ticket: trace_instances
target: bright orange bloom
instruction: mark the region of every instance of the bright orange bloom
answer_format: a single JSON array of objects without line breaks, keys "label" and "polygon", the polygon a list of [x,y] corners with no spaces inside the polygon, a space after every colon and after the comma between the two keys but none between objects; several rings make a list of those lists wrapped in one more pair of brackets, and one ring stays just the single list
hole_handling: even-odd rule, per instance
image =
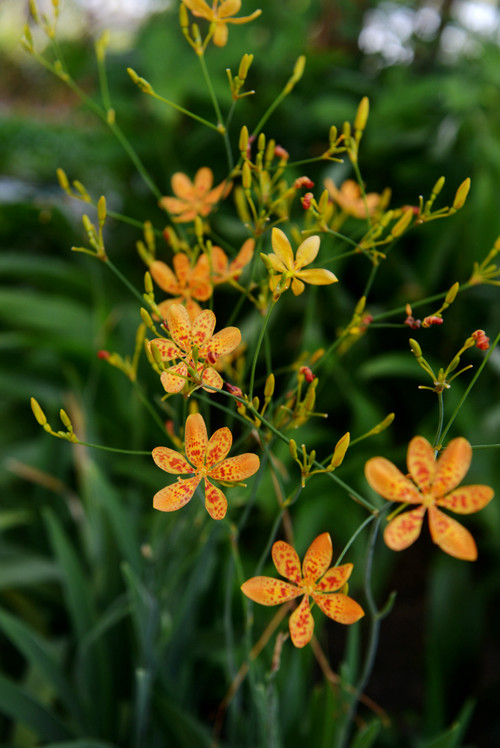
[{"label": "bright orange bloom", "polygon": [[232,444],[232,433],[227,427],[220,428],[208,439],[206,427],[203,417],[199,413],[188,415],[185,426],[185,451],[187,459],[180,453],[167,447],[156,447],[151,454],[157,466],[171,474],[192,474],[189,478],[178,478],[176,482],[162,489],[154,495],[153,504],[155,509],[168,512],[178,510],[189,502],[200,482],[204,479],[205,497],[205,507],[213,519],[223,519],[227,510],[227,501],[222,491],[211,483],[208,478],[226,483],[238,482],[255,474],[260,466],[259,457],[251,452],[226,459]]},{"label": "bright orange bloom", "polygon": [[163,302],[158,305],[161,312],[164,317],[168,308],[173,304],[183,302],[187,308],[191,321],[202,312],[201,307],[193,300],[206,301],[211,297],[213,290],[210,280],[210,269],[208,259],[205,254],[201,254],[193,268],[186,253],[179,252],[174,255],[173,260],[174,271],[164,262],[155,260],[149,267],[149,271],[153,279],[163,291],[177,297]]},{"label": "bright orange bloom", "polygon": [[178,197],[162,197],[159,202],[160,206],[164,208],[172,215],[175,222],[186,222],[193,221],[197,216],[204,217],[208,215],[219,201],[228,195],[232,185],[231,182],[224,181],[212,190],[213,174],[210,168],[204,167],[198,170],[193,182],[183,173],[179,172],[175,173],[171,180],[173,192]]},{"label": "bright orange bloom", "polygon": [[346,213],[357,218],[366,218],[367,213],[366,206],[368,206],[368,216],[373,215],[379,204],[381,196],[377,193],[369,193],[365,195],[366,199],[366,205],[364,200],[358,183],[353,180],[348,180],[344,181],[339,190],[331,179],[327,178],[324,183],[332,200]]},{"label": "bright orange bloom", "polygon": [[205,0],[183,0],[184,4],[190,9],[194,16],[202,17],[215,24],[215,29],[213,38],[214,44],[221,47],[226,45],[228,34],[227,23],[242,24],[253,20],[261,14],[261,10],[257,10],[248,16],[236,18],[231,18],[241,9],[241,0],[223,0],[219,6],[217,0],[213,0],[211,8]]},{"label": "bright orange bloom", "polygon": [[329,533],[323,533],[314,540],[307,551],[301,568],[299,557],[293,547],[283,541],[273,543],[272,554],[273,561],[279,574],[289,580],[288,582],[270,577],[260,576],[252,578],[244,583],[241,588],[245,595],[257,603],[269,606],[284,603],[302,595],[303,599],[289,619],[289,628],[292,641],[296,647],[302,648],[313,638],[314,622],[310,609],[309,596],[327,616],[340,623],[353,624],[365,614],[359,604],[340,590],[344,587],[351,574],[353,565],[347,564],[337,567],[329,567],[332,559],[332,542]]},{"label": "bright orange bloom", "polygon": [[314,261],[319,250],[320,238],[316,235],[306,238],[298,247],[295,258],[289,241],[283,231],[277,228],[272,228],[272,246],[275,252],[268,255],[262,255],[265,263],[275,274],[270,277],[270,289],[278,296],[289,288],[291,283],[292,291],[295,295],[301,294],[305,288],[304,283],[316,285],[325,285],[337,282],[337,278],[331,271],[324,269],[313,269],[303,270],[302,268]]},{"label": "bright orange bloom", "polygon": [[419,506],[397,516],[388,523],[383,538],[390,549],[398,551],[409,547],[420,535],[424,514],[428,510],[429,526],[432,539],[444,552],[463,560],[475,560],[477,556],[476,544],[470,533],[461,525],[437,508],[443,507],[459,514],[468,514],[481,510],[493,498],[494,490],[484,485],[458,486],[468,471],[472,456],[472,448],[468,441],[461,437],[452,440],[436,461],[434,449],[424,437],[416,436],[410,442],[407,455],[407,464],[410,477],[404,476],[393,463],[382,457],[373,457],[365,465],[366,480],[374,490],[388,500]]},{"label": "bright orange bloom", "polygon": [[206,385],[222,389],[223,381],[219,373],[213,368],[219,358],[233,351],[241,342],[241,333],[237,327],[227,327],[214,334],[216,319],[215,314],[210,310],[201,311],[192,324],[185,306],[174,304],[167,309],[166,317],[169,333],[172,339],[157,338],[149,343],[150,347],[155,346],[164,362],[174,361],[180,359],[179,363],[171,366],[161,374],[161,381],[167,393],[176,393],[181,391],[188,380],[196,385],[212,391]]},{"label": "bright orange bloom", "polygon": [[241,274],[244,268],[251,260],[253,255],[255,243],[254,239],[247,239],[243,244],[240,250],[232,262],[230,264],[226,254],[223,249],[217,246],[213,246],[211,252],[212,276],[212,282],[217,285],[233,279],[237,280]]}]

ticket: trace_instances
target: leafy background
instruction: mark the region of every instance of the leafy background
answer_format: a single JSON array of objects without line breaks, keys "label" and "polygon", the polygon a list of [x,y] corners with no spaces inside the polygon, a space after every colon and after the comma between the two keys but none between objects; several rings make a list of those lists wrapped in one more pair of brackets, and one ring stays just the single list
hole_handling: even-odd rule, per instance
[{"label": "leafy background", "polygon": [[[82,243],[81,205],[62,196],[54,174],[59,166],[95,195],[106,194],[110,208],[161,227],[165,219],[117,142],[61,85],[17,48],[23,17],[3,31],[0,125],[0,274],[2,458],[0,528],[0,738],[5,746],[209,746],[217,708],[245,653],[240,640],[243,616],[227,530],[209,522],[196,505],[172,517],[151,511],[151,497],[159,487],[157,470],[147,457],[126,457],[73,447],[45,435],[32,418],[28,397],[35,396],[55,424],[60,406],[68,409],[83,439],[130,449],[151,450],[163,437],[124,376],[95,357],[99,348],[131,352],[138,320],[137,304],[99,263],[68,250]],[[235,139],[242,124],[254,125],[285,82],[299,53],[307,54],[306,75],[265,127],[296,159],[314,156],[326,148],[329,126],[353,118],[360,97],[369,95],[372,111],[362,146],[362,170],[369,192],[392,186],[394,204],[415,204],[441,174],[447,176],[441,202],[449,204],[459,183],[469,175],[473,186],[465,209],[453,218],[417,229],[391,255],[377,281],[369,311],[375,313],[437,292],[469,277],[473,261],[482,259],[500,232],[498,221],[500,65],[493,24],[488,35],[465,25],[461,3],[444,2],[436,19],[422,31],[422,14],[433,10],[427,3],[284,0],[269,5],[254,24],[232,28],[227,48],[210,51],[208,60],[221,102],[229,104],[225,67],[236,69],[242,50],[256,54],[249,79],[256,95],[242,102],[232,132]],[[497,500],[469,522],[481,550],[478,563],[466,565],[440,554],[427,538],[396,558],[380,544],[376,557],[376,598],[381,602],[397,589],[395,608],[383,623],[376,667],[366,693],[389,712],[391,726],[385,727],[364,707],[357,746],[493,746],[499,742],[500,517]],[[146,18],[109,58],[110,83],[118,120],[162,190],[168,194],[172,172],[211,165],[217,181],[225,176],[223,146],[182,116],[139,94],[124,70],[131,65],[169,99],[210,118],[211,110],[196,60],[179,31],[174,7]],[[395,410],[392,429],[360,445],[343,467],[342,477],[363,493],[362,465],[368,457],[382,452],[402,465],[408,440],[417,432],[432,438],[436,422],[434,395],[416,388],[425,381],[408,348],[408,329],[372,330],[335,365],[321,372],[317,404],[330,418],[309,422],[296,436],[325,456],[346,429],[358,435]],[[279,673],[270,675],[271,647],[267,647],[226,716],[220,744],[233,748],[258,745],[264,724],[269,746],[333,745],[340,698],[325,685],[310,652],[284,649]],[[349,318],[370,269],[357,261],[336,264],[339,286],[278,307],[269,332],[271,356],[276,368],[328,343]],[[473,329],[482,328],[494,338],[500,317],[498,288],[490,286],[467,290],[449,311],[444,325],[418,337],[431,362],[445,365]],[[319,477],[294,510],[297,547],[303,551],[317,532],[329,527],[337,550],[364,517],[360,509]],[[474,444],[500,442],[499,357],[496,351],[453,427],[453,435],[464,435]],[[239,522],[247,499],[256,504],[238,540],[247,576],[262,552],[277,511],[269,476],[252,483],[251,496],[234,494],[234,522]],[[99,21],[67,0],[72,24],[63,43],[67,63],[86,92],[98,95],[92,45]],[[354,680],[365,633],[326,625],[320,637],[334,669]],[[141,233],[119,222],[109,222],[106,247],[114,262],[140,290],[145,269],[134,250]],[[485,482],[499,488],[496,450],[475,451],[469,482]],[[238,243],[242,235],[229,206],[216,217],[216,229]],[[327,175],[339,181],[350,175],[346,165],[307,170],[318,186]],[[158,399],[156,380],[143,361],[139,374],[150,397]],[[223,293],[214,304],[219,320],[231,310],[235,297]],[[447,394],[448,415],[467,385],[467,374]],[[245,306],[240,321],[252,341],[256,321]],[[255,610],[255,633],[265,629],[269,610]],[[362,568],[364,543],[355,542],[351,559]],[[366,34],[381,24],[387,35],[376,52],[377,38]],[[123,21],[118,10],[107,20],[112,29]],[[474,349],[467,359],[477,367],[482,355]],[[286,450],[279,455],[293,476]],[[0,9],[6,18],[14,3]],[[245,13],[259,6],[248,0]]]}]

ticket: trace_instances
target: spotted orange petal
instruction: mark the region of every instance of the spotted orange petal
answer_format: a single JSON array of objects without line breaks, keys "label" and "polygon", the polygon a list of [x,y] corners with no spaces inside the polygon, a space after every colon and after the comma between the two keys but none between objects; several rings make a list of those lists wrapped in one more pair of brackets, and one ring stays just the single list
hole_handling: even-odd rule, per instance
[{"label": "spotted orange petal", "polygon": [[[180,199],[166,196],[160,199],[159,202],[160,207],[164,208],[169,214],[175,215],[182,214],[186,209],[186,204],[185,200]],[[174,220],[180,220],[179,218]]]},{"label": "spotted orange petal", "polygon": [[424,505],[417,508],[399,515],[392,520],[386,527],[384,533],[384,540],[387,546],[395,551],[400,551],[406,549],[416,541],[420,534],[425,510]]},{"label": "spotted orange petal", "polygon": [[209,468],[225,459],[230,450],[232,443],[232,434],[229,428],[223,427],[214,432],[210,438],[207,446],[205,464],[207,468]]},{"label": "spotted orange petal", "polygon": [[213,392],[212,387],[214,387],[219,390],[223,388],[223,382],[222,378],[218,372],[214,368],[210,367],[203,369],[203,365],[200,364],[198,368],[199,372],[203,370],[202,379],[203,385],[209,385],[202,388],[209,392]]},{"label": "spotted orange petal", "polygon": [[[185,303],[191,323],[193,323],[196,318],[202,311],[201,307],[191,298],[187,298],[186,303]],[[160,303],[159,307],[161,308],[162,306]]]},{"label": "spotted orange petal", "polygon": [[188,312],[184,306],[180,304],[173,304],[167,311],[166,317],[169,331],[171,336],[174,341],[183,351],[188,352],[191,350],[191,323]]},{"label": "spotted orange petal", "polygon": [[184,354],[172,341],[160,338],[157,338],[147,343],[150,351],[153,346],[159,351],[162,361],[169,361],[181,358]]},{"label": "spotted orange petal", "polygon": [[278,573],[298,585],[301,581],[301,566],[299,557],[294,548],[289,544],[284,541],[277,541],[273,544],[272,551],[272,558]]},{"label": "spotted orange petal", "polygon": [[194,471],[192,467],[180,453],[167,447],[155,447],[152,452],[153,459],[156,465],[165,471],[172,474],[178,474],[193,473]]},{"label": "spotted orange petal", "polygon": [[198,213],[197,208],[189,206],[184,206],[183,210],[178,211],[178,215],[177,215],[171,219],[177,223],[194,221]]},{"label": "spotted orange petal", "polygon": [[289,620],[289,627],[291,639],[295,647],[302,648],[310,642],[314,631],[314,621],[310,609],[309,601],[306,594],[300,604],[292,614]]},{"label": "spotted orange petal", "polygon": [[278,258],[284,265],[287,270],[292,270],[294,267],[294,258],[292,249],[289,241],[282,229],[274,228],[272,230],[272,245],[274,252]]},{"label": "spotted orange petal", "polygon": [[196,190],[197,195],[201,197],[211,189],[213,182],[213,174],[210,168],[206,167],[201,167],[196,173],[194,180],[194,186]]},{"label": "spotted orange petal", "polygon": [[325,532],[320,535],[312,542],[307,551],[303,563],[303,577],[315,581],[324,575],[328,568],[331,562],[333,551],[331,538],[329,533]]},{"label": "spotted orange petal", "polygon": [[295,258],[295,268],[298,270],[314,261],[318,253],[320,246],[320,237],[316,234],[305,239],[300,245],[297,250]]},{"label": "spotted orange petal", "polygon": [[431,490],[431,494],[437,498],[457,487],[464,477],[469,469],[472,457],[472,449],[470,444],[464,437],[458,437],[450,442],[437,460],[435,475]]},{"label": "spotted orange petal", "polygon": [[347,625],[354,623],[364,616],[364,611],[358,603],[347,595],[340,593],[336,593],[329,595],[313,594],[313,599],[325,615],[339,623]]},{"label": "spotted orange petal", "polygon": [[198,346],[199,351],[203,347],[212,337],[216,322],[215,314],[210,309],[204,309],[196,319],[192,325],[191,340],[191,344]]},{"label": "spotted orange petal", "polygon": [[468,530],[455,520],[439,510],[435,507],[429,507],[429,527],[432,539],[444,552],[456,558],[463,560],[473,561],[477,559],[477,548],[474,539]]},{"label": "spotted orange petal", "polygon": [[253,256],[255,244],[255,240],[249,237],[243,244],[235,259],[231,262],[230,267],[231,275],[239,274],[242,269],[249,263]]},{"label": "spotted orange petal", "polygon": [[211,297],[213,290],[210,280],[210,267],[208,259],[206,255],[202,254],[198,259],[194,267],[190,276],[188,285],[193,296],[200,301],[205,301]]},{"label": "spotted orange petal", "polygon": [[375,457],[368,460],[365,465],[365,476],[369,484],[375,491],[388,500],[409,503],[421,503],[422,497],[418,490],[409,479],[405,477],[395,465],[384,457]]},{"label": "spotted orange petal", "polygon": [[437,500],[437,505],[447,508],[456,513],[463,514],[473,513],[479,511],[483,508],[490,502],[494,495],[494,491],[491,487],[484,485],[470,485],[457,488],[447,495]]},{"label": "spotted orange petal", "polygon": [[191,273],[191,268],[190,261],[187,255],[183,252],[179,252],[174,255],[173,260],[174,269],[180,285],[184,290],[188,282],[188,279]]},{"label": "spotted orange petal", "polygon": [[338,567],[330,567],[316,585],[316,590],[323,592],[334,592],[342,588],[349,578],[352,572],[353,564],[349,563]]},{"label": "spotted orange petal", "polygon": [[206,426],[203,418],[200,413],[189,414],[186,420],[185,429],[185,443],[186,455],[188,459],[197,469],[204,465],[207,446],[208,442]]},{"label": "spotted orange petal", "polygon": [[223,492],[212,484],[206,479],[204,480],[205,487],[205,506],[212,519],[216,520],[220,520],[225,517],[227,510],[227,501]]},{"label": "spotted orange petal", "polygon": [[425,437],[417,436],[410,441],[407,454],[407,465],[409,473],[422,492],[427,492],[434,478],[436,466],[435,451]]},{"label": "spotted orange petal", "polygon": [[179,479],[177,482],[162,489],[156,493],[153,499],[153,505],[156,510],[169,512],[178,510],[188,503],[192,497],[201,479],[199,476],[195,476],[187,479]]},{"label": "spotted orange petal", "polygon": [[183,172],[175,172],[171,179],[172,188],[175,195],[185,201],[191,202],[194,197],[194,186],[190,179]]},{"label": "spotted orange petal", "polygon": [[149,271],[153,279],[160,288],[166,292],[173,295],[177,295],[181,293],[181,290],[177,279],[170,267],[163,262],[159,261],[154,261],[149,267]]},{"label": "spotted orange petal", "polygon": [[241,585],[241,589],[245,595],[255,602],[263,605],[270,606],[284,603],[293,599],[304,593],[303,590],[285,581],[264,576],[258,576],[250,579]]},{"label": "spotted orange petal", "polygon": [[228,273],[228,259],[224,250],[217,246],[213,246],[211,251],[210,260],[211,270],[215,283],[222,283],[227,279]]},{"label": "spotted orange petal", "polygon": [[251,453],[247,453],[226,459],[220,464],[211,469],[209,473],[210,477],[216,480],[220,480],[230,482],[237,482],[245,479],[255,474],[258,470],[260,466],[260,461],[258,455]]},{"label": "spotted orange petal", "polygon": [[326,269],[317,268],[311,269],[301,270],[296,273],[296,277],[309,284],[314,285],[328,285],[337,282],[338,280],[334,273]]},{"label": "spotted orange petal", "polygon": [[[214,188],[209,192],[205,198],[205,202],[212,208],[219,200],[223,199],[228,196],[232,188],[232,182],[224,181]],[[225,28],[225,24],[221,24],[217,26],[215,33],[216,35],[219,29]]]},{"label": "spotted orange petal", "polygon": [[160,380],[166,392],[173,394],[180,392],[183,388],[187,380],[188,370],[186,365],[183,361],[161,373]]},{"label": "spotted orange petal", "polygon": [[203,349],[205,359],[208,354],[216,360],[220,357],[233,351],[241,342],[241,331],[236,327],[228,327],[222,329],[211,338]]}]

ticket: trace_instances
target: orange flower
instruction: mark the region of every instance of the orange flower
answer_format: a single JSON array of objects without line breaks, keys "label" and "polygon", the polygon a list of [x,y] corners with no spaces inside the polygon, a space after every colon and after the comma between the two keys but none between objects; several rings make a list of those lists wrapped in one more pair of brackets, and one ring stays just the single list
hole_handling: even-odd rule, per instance
[{"label": "orange flower", "polygon": [[205,497],[205,507],[213,519],[223,519],[227,510],[227,501],[222,491],[212,484],[207,478],[225,482],[238,482],[255,474],[260,466],[258,455],[247,453],[226,459],[232,444],[232,433],[227,427],[220,428],[208,439],[206,427],[203,417],[197,413],[188,416],[185,426],[185,450],[187,461],[181,453],[166,447],[157,447],[153,449],[152,456],[157,466],[171,474],[193,474],[188,478],[178,478],[177,482],[162,489],[154,495],[153,504],[154,508],[164,512],[176,511],[189,502],[200,482],[204,479]]},{"label": "orange flower", "polygon": [[471,485],[457,488],[469,469],[472,456],[472,448],[468,441],[461,437],[452,440],[436,461],[434,449],[424,437],[416,436],[410,442],[407,455],[407,462],[410,478],[403,475],[393,463],[382,457],[374,457],[365,464],[366,479],[372,488],[386,499],[420,506],[393,518],[385,528],[384,539],[391,550],[402,550],[410,546],[420,535],[424,514],[428,510],[430,532],[433,541],[446,553],[463,560],[475,560],[477,556],[476,544],[470,533],[461,525],[437,508],[443,507],[459,514],[469,514],[480,510],[493,498],[494,490],[484,485]]},{"label": "orange flower", "polygon": [[213,336],[216,320],[215,314],[210,310],[201,311],[192,324],[185,306],[174,304],[167,309],[166,318],[171,340],[160,338],[150,341],[149,346],[155,346],[159,352],[162,360],[166,362],[181,359],[180,363],[171,366],[161,374],[161,382],[168,393],[181,392],[187,380],[193,382],[196,387],[208,385],[222,390],[223,381],[220,375],[213,367],[219,358],[233,351],[241,342],[241,333],[237,327],[226,327]]},{"label": "orange flower", "polygon": [[183,0],[184,4],[188,7],[195,16],[202,17],[215,24],[215,29],[213,38],[214,44],[221,47],[226,45],[228,34],[227,23],[240,24],[246,23],[256,18],[261,14],[261,10],[257,10],[248,16],[236,18],[231,18],[241,9],[241,0],[223,0],[219,6],[217,0],[213,0],[212,7],[209,6],[205,0]]},{"label": "orange flower", "polygon": [[337,282],[337,278],[331,271],[324,269],[313,269],[303,270],[302,268],[314,261],[319,250],[320,238],[316,235],[306,238],[298,247],[295,258],[289,241],[283,231],[277,228],[272,228],[272,246],[275,252],[268,255],[261,255],[265,263],[274,274],[270,279],[270,287],[276,298],[291,286],[295,295],[301,294],[305,290],[304,282],[315,285],[325,285]]},{"label": "orange flower", "polygon": [[212,279],[213,283],[217,285],[233,279],[237,280],[241,274],[244,268],[252,259],[255,243],[254,239],[247,239],[244,243],[233,261],[229,263],[228,258],[223,249],[217,246],[213,246],[211,251]]},{"label": "orange flower", "polygon": [[175,173],[171,180],[173,192],[178,197],[162,197],[159,202],[160,206],[165,208],[172,215],[175,222],[184,222],[193,221],[198,216],[205,217],[211,212],[213,208],[221,199],[229,194],[232,184],[224,181],[212,190],[213,174],[210,168],[204,167],[198,170],[193,182],[183,173],[179,172]]},{"label": "orange flower", "polygon": [[377,193],[369,193],[365,195],[366,199],[366,205],[362,195],[361,190],[357,182],[353,180],[348,180],[344,181],[339,190],[331,179],[327,178],[324,183],[332,200],[337,203],[342,210],[349,215],[359,218],[366,218],[367,211],[366,208],[367,205],[369,216],[373,215],[380,201],[380,195]]},{"label": "orange flower", "polygon": [[162,302],[158,305],[162,315],[166,317],[166,311],[172,304],[184,302],[192,322],[202,312],[201,307],[193,300],[206,301],[211,297],[213,290],[210,280],[210,269],[208,259],[205,254],[200,255],[193,268],[191,265],[188,256],[182,252],[174,254],[173,261],[174,271],[165,263],[157,260],[151,263],[149,270],[153,279],[162,290],[176,297],[176,298]]},{"label": "orange flower", "polygon": [[365,614],[359,604],[340,590],[344,587],[351,574],[353,565],[349,564],[329,568],[332,557],[332,542],[329,533],[323,533],[314,540],[307,551],[301,568],[299,557],[293,547],[283,541],[275,542],[272,549],[272,557],[276,568],[280,575],[286,578],[289,582],[265,576],[254,577],[244,583],[241,588],[245,595],[257,603],[270,606],[286,602],[304,594],[302,601],[290,617],[289,626],[292,642],[297,647],[303,647],[312,639],[314,622],[310,609],[309,596],[327,616],[340,623],[353,624]]}]

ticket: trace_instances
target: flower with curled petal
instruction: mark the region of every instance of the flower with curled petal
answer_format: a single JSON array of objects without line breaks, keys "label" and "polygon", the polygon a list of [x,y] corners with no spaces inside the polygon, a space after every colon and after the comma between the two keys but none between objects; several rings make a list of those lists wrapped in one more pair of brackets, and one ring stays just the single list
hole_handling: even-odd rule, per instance
[{"label": "flower with curled petal", "polygon": [[272,551],[273,562],[279,574],[289,580],[288,582],[270,577],[260,576],[251,578],[241,586],[243,593],[253,601],[268,606],[284,603],[300,596],[304,596],[301,602],[289,619],[289,628],[292,641],[296,647],[303,647],[313,638],[314,622],[310,608],[309,596],[327,616],[340,623],[353,624],[365,614],[360,605],[342,591],[353,570],[353,564],[346,564],[336,567],[330,567],[332,556],[332,542],[329,533],[323,533],[314,540],[307,551],[301,568],[300,560],[294,548],[284,541],[278,541],[273,544]]},{"label": "flower with curled petal", "polygon": [[218,0],[213,0],[211,8],[205,0],[183,0],[184,4],[195,16],[204,18],[215,25],[213,40],[215,45],[221,47],[226,45],[228,36],[227,23],[238,24],[242,24],[253,20],[261,14],[261,10],[254,11],[251,15],[237,18],[231,18],[241,9],[241,0],[222,0],[219,6]]},{"label": "flower with curled petal", "polygon": [[206,217],[217,203],[229,194],[233,183],[225,180],[213,189],[213,174],[210,168],[202,167],[197,171],[193,183],[183,172],[176,172],[172,177],[171,181],[173,191],[176,197],[162,197],[159,202],[160,207],[164,208],[172,215],[175,222],[192,222],[197,216]]},{"label": "flower with curled petal", "polygon": [[178,252],[173,257],[173,270],[164,262],[156,260],[150,264],[149,271],[153,279],[162,290],[176,297],[162,302],[157,306],[164,318],[168,308],[173,304],[184,302],[192,322],[202,311],[197,301],[206,301],[212,296],[213,289],[210,279],[210,266],[206,254],[201,254],[193,267],[186,253]]},{"label": "flower with curled petal", "polygon": [[316,285],[325,285],[335,283],[338,279],[331,271],[324,269],[301,269],[315,260],[319,250],[320,238],[316,235],[310,236],[301,243],[296,252],[295,258],[289,241],[283,231],[277,228],[272,228],[272,245],[274,252],[267,255],[261,255],[264,262],[272,274],[270,278],[270,288],[276,299],[291,286],[295,296],[301,294],[305,288],[304,283]]},{"label": "flower with curled petal", "polygon": [[259,457],[250,452],[227,459],[232,443],[232,433],[227,427],[220,428],[208,439],[206,427],[203,417],[198,413],[187,416],[185,427],[185,458],[181,453],[166,447],[156,447],[152,453],[155,464],[169,474],[192,474],[187,478],[178,478],[176,482],[162,489],[154,495],[153,504],[155,509],[166,512],[177,511],[189,502],[200,482],[204,480],[205,498],[205,507],[213,519],[223,519],[227,510],[227,501],[222,491],[211,483],[210,479],[227,483],[237,483],[253,475],[258,471],[260,464]]},{"label": "flower with curled petal", "polygon": [[382,457],[371,458],[365,465],[366,478],[371,487],[385,499],[418,506],[393,518],[385,528],[384,539],[389,548],[396,551],[402,550],[413,544],[420,534],[424,516],[428,512],[429,526],[432,539],[441,549],[450,555],[463,560],[475,560],[477,556],[476,544],[470,533],[459,523],[440,510],[444,508],[459,514],[468,514],[481,510],[493,498],[494,490],[485,485],[471,485],[458,487],[471,465],[472,449],[468,441],[462,437],[453,439],[436,461],[434,449],[424,437],[416,436],[410,442],[407,454],[408,477],[402,474],[393,463]]},{"label": "flower with curled petal", "polygon": [[245,241],[235,258],[229,263],[227,255],[223,249],[217,246],[212,246],[210,257],[212,282],[216,285],[233,280],[237,280],[246,266],[251,260],[253,255],[255,244],[255,240],[251,238]]},{"label": "flower with curled petal", "polygon": [[174,304],[167,309],[166,319],[171,339],[158,338],[149,342],[150,350],[153,345],[157,350],[163,362],[179,361],[162,372],[161,381],[167,393],[176,393],[182,390],[186,382],[193,384],[195,389],[200,386],[209,391],[211,386],[222,390],[223,381],[219,373],[215,370],[214,366],[220,357],[232,352],[241,342],[241,333],[237,327],[226,327],[214,335],[216,316],[210,309],[203,310],[192,323],[187,310],[183,305]]}]

